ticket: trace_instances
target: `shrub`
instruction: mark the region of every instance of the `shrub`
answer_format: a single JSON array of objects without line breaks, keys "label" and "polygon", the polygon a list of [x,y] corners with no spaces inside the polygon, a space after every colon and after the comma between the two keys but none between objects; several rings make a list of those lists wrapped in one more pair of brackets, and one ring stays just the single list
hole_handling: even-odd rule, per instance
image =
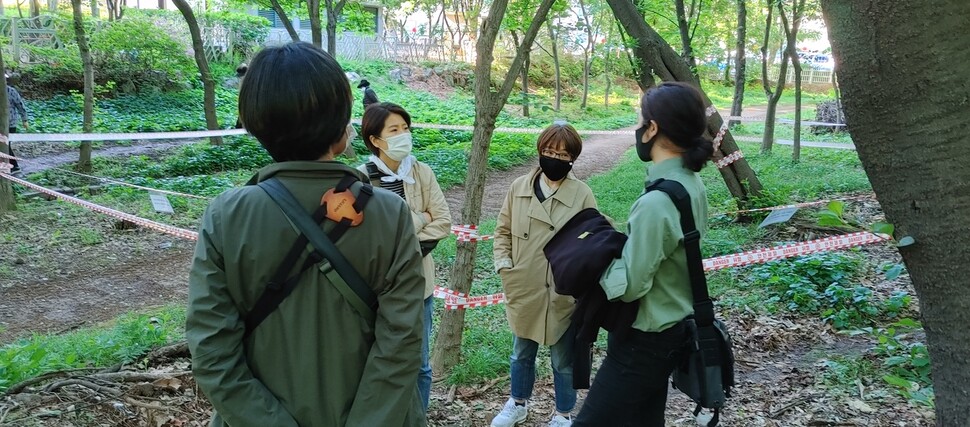
[{"label": "shrub", "polygon": [[151,21],[135,15],[122,20],[105,23],[103,28],[91,34],[90,39],[94,64],[99,82],[114,81],[125,92],[129,93],[147,86],[162,89],[171,89],[178,86],[196,73],[194,65],[186,54],[184,47],[171,37],[156,28]]}]

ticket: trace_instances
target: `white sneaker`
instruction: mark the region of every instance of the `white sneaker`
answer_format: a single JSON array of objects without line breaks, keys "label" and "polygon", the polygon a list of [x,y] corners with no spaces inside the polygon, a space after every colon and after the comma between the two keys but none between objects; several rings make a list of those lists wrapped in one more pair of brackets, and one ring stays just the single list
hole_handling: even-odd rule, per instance
[{"label": "white sneaker", "polygon": [[567,418],[557,413],[553,418],[548,425],[550,427],[570,427],[572,423],[571,418]]},{"label": "white sneaker", "polygon": [[491,427],[512,427],[526,420],[528,413],[527,403],[524,405],[516,405],[514,399],[510,398],[506,403],[501,411],[491,422]]}]

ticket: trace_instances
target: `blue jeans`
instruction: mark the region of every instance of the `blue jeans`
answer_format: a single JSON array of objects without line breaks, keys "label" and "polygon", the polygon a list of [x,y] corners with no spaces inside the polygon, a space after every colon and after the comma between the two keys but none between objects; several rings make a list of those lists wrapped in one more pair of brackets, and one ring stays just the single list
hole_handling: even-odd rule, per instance
[{"label": "blue jeans", "polygon": [[434,305],[433,296],[425,299],[424,304],[424,335],[422,343],[422,352],[421,356],[422,364],[419,372],[418,381],[418,388],[424,410],[427,412],[429,404],[432,381],[432,371],[429,358],[430,340],[432,325],[432,317]]},{"label": "blue jeans", "polygon": [[[557,411],[561,413],[568,413],[572,411],[576,403],[576,390],[572,388],[573,358],[572,348],[575,340],[574,330],[571,326],[558,341],[550,347],[551,359],[554,378],[555,402]],[[514,337],[513,352],[510,359],[511,365],[511,397],[516,400],[527,400],[532,396],[536,374],[535,363],[539,346],[537,342],[524,338]]]}]

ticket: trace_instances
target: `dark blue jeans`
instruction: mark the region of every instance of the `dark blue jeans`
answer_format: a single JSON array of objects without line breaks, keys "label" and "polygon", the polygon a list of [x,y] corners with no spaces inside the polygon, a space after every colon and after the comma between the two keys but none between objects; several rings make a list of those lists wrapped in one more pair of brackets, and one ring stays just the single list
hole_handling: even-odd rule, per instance
[{"label": "dark blue jeans", "polygon": [[622,341],[613,332],[609,335],[607,356],[597,374],[582,408],[572,426],[630,426],[663,427],[669,380],[671,374],[687,355],[688,337],[686,325],[682,322],[660,333],[648,333],[632,329]]}]

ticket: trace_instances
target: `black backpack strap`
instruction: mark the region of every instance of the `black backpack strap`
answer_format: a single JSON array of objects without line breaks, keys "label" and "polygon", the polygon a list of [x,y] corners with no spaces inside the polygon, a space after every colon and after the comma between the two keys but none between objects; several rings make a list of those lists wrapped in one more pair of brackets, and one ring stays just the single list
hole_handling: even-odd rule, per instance
[{"label": "black backpack strap", "polygon": [[668,195],[680,213],[680,221],[683,233],[689,274],[694,302],[694,315],[696,324],[700,327],[713,325],[714,318],[713,303],[709,296],[700,245],[700,234],[696,228],[690,201],[690,196],[682,184],[673,180],[658,179],[647,186],[646,191],[660,190]]},{"label": "black backpack strap", "polygon": [[371,185],[381,187],[380,180],[381,174],[378,168],[374,162],[368,161],[365,165],[369,179],[370,179]]},{"label": "black backpack strap", "polygon": [[[289,296],[299,283],[299,278],[307,269],[320,262],[326,260],[332,268],[322,270],[351,304],[361,308],[364,314],[373,317],[377,304],[377,296],[360,275],[332,243],[341,237],[350,227],[350,220],[343,220],[334,227],[328,236],[318,224],[326,217],[326,204],[322,205],[311,215],[304,211],[299,203],[278,179],[272,178],[258,184],[280,207],[289,219],[301,232],[299,236],[262,294],[245,318],[247,336]],[[373,194],[372,187],[367,184],[363,184],[354,206],[358,212],[362,211]],[[303,264],[296,275],[286,279],[308,243],[313,246],[313,250]],[[347,176],[338,184],[334,191],[347,191],[353,183],[358,181],[354,176]]]}]

